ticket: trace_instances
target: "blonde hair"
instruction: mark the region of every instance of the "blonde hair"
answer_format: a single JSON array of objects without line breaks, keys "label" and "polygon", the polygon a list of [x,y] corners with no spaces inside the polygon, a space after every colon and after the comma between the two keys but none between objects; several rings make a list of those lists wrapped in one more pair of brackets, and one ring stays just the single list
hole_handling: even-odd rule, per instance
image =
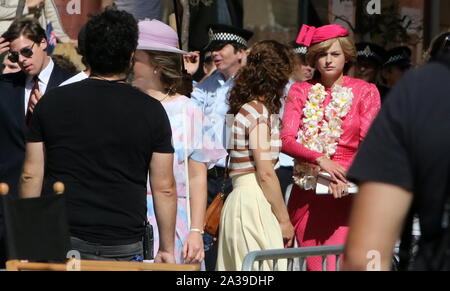
[{"label": "blonde hair", "polygon": [[307,62],[310,66],[315,68],[315,65],[319,54],[324,53],[329,50],[331,46],[336,42],[334,41],[339,41],[341,46],[347,62],[348,62],[347,66],[353,65],[356,61],[357,57],[357,53],[355,45],[353,38],[348,36],[346,37],[340,37],[327,40],[313,45],[308,49],[308,53],[306,59]]},{"label": "blonde hair", "polygon": [[169,93],[169,95],[173,95],[177,93],[182,95],[189,96],[192,91],[192,77],[183,69],[182,65],[183,59],[182,55],[169,52],[153,51],[145,50],[149,57],[149,60],[152,65],[160,69],[160,80],[164,88],[165,92]]}]

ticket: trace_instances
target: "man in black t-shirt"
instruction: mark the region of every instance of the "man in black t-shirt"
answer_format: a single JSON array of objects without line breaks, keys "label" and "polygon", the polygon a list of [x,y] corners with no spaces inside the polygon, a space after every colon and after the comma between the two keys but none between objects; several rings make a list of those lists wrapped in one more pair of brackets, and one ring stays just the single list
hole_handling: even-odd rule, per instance
[{"label": "man in black t-shirt", "polygon": [[[432,63],[410,73],[394,88],[371,128],[347,176],[360,183],[360,191],[354,203],[346,249],[345,270],[361,270],[369,266],[378,266],[384,270],[389,270],[394,246],[402,229],[403,222],[413,201],[421,224],[421,237],[419,243],[419,249],[416,259],[415,270],[429,269],[429,265],[435,258],[431,251],[434,245],[439,242],[444,232],[442,225],[444,206],[450,194],[450,103],[450,67],[442,63]],[[378,253],[381,262],[376,262]]]},{"label": "man in black t-shirt", "polygon": [[86,25],[86,59],[91,69],[90,79],[55,89],[45,95],[36,107],[27,136],[27,150],[20,192],[22,197],[39,197],[43,178],[43,194],[50,193],[53,182],[60,181],[64,183],[72,245],[73,249],[80,251],[82,259],[142,260],[143,249],[142,242],[146,219],[146,181],[149,172],[154,197],[160,236],[160,249],[154,261],[174,263],[174,247],[176,204],[176,193],[173,172],[173,151],[170,124],[162,104],[124,82],[131,66],[133,54],[137,44],[138,30],[136,22],[130,14],[122,11],[108,10],[94,17]]}]

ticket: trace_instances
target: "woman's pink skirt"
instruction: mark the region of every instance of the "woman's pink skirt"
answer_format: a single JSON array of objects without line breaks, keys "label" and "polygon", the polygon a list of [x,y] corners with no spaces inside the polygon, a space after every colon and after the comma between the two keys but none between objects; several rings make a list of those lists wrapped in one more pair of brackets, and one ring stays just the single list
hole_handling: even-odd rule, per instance
[{"label": "woman's pink skirt", "polygon": [[[308,247],[338,245],[342,245],[345,243],[348,231],[349,217],[351,209],[352,199],[352,195],[340,199],[336,199],[331,195],[316,195],[314,191],[306,191],[295,185],[294,184],[288,204],[288,209],[292,224],[294,225],[298,247]],[[322,257],[309,257],[307,260],[307,269],[311,271],[322,271]],[[327,271],[336,271],[336,256],[327,256]]]}]

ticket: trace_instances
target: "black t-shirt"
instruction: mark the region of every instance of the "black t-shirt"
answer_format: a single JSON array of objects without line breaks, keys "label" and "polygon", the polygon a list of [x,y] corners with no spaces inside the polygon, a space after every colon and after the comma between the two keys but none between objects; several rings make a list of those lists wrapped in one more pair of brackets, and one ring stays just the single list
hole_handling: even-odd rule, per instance
[{"label": "black t-shirt", "polygon": [[376,84],[378,90],[380,94],[381,101],[383,104],[385,100],[387,95],[389,94],[390,88],[389,88],[385,86],[380,84]]},{"label": "black t-shirt", "polygon": [[[420,243],[422,247],[428,245],[440,237],[443,208],[450,191],[450,69],[443,64],[434,63],[425,66],[418,70],[410,73],[392,90],[361,147],[352,167],[348,173],[349,178],[358,181],[371,181],[385,183],[399,186],[412,192],[420,220],[422,234]],[[420,249],[418,256],[422,255]]]},{"label": "black t-shirt", "polygon": [[43,194],[50,193],[52,185],[56,180],[64,183],[68,209],[69,222],[72,235],[91,242],[107,245],[113,245],[133,243],[141,240],[146,219],[146,184],[152,153],[173,153],[170,122],[161,103],[127,84],[93,79],[88,79],[83,81],[49,91],[36,106],[27,136],[27,142],[44,142],[46,150],[46,169]]}]

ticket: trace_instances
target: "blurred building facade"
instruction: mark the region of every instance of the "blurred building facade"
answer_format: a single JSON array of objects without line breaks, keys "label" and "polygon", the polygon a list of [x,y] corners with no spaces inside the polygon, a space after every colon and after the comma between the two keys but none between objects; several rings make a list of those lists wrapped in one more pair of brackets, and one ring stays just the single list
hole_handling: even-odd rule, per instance
[{"label": "blurred building facade", "polygon": [[[254,31],[255,35],[253,41],[264,39],[275,39],[285,43],[294,40],[302,23],[315,26],[336,23],[346,26],[354,35],[356,41],[371,41],[380,44],[388,49],[400,45],[408,45],[413,51],[413,58],[416,63],[421,63],[423,53],[428,47],[432,39],[440,33],[450,29],[450,1],[446,0],[379,0],[380,8],[380,15],[368,13],[367,8],[369,0],[244,0],[244,26]],[[381,30],[386,30],[386,34],[367,33],[364,29],[364,24],[372,26],[379,25]],[[382,21],[397,22],[398,32],[392,29],[392,25],[384,27]],[[402,34],[403,30],[407,35],[407,40]]]},{"label": "blurred building facade", "polygon": [[[264,39],[274,39],[284,43],[294,41],[302,23],[317,26],[333,23],[337,23],[347,26],[355,35],[356,41],[363,40],[376,42],[388,48],[400,45],[408,45],[413,49],[416,63],[420,63],[422,53],[429,45],[432,39],[441,32],[450,30],[450,1],[446,0],[372,0],[372,4],[378,1],[381,6],[381,15],[362,14],[361,10],[365,9],[370,0],[176,0],[190,3],[190,11],[193,16],[190,20],[191,27],[196,27],[195,33],[190,29],[190,44],[195,44],[193,48],[198,49],[207,39],[206,26],[211,22],[219,23],[223,20],[221,7],[228,7],[235,24],[237,19],[239,24],[255,33],[252,42]],[[90,15],[101,11],[101,0],[54,0],[57,5],[65,29],[71,38],[76,38],[80,28],[88,19]],[[388,14],[394,13],[391,9],[393,4],[397,5],[396,12],[403,26],[407,28],[408,40],[395,40],[395,31],[388,35],[376,35],[361,30],[364,21],[378,25],[377,19],[385,20]],[[163,6],[173,6],[173,0],[163,0]],[[209,18],[197,16],[198,10],[202,10]],[[170,14],[172,10],[162,9]],[[392,30],[390,26],[388,30]]]}]

